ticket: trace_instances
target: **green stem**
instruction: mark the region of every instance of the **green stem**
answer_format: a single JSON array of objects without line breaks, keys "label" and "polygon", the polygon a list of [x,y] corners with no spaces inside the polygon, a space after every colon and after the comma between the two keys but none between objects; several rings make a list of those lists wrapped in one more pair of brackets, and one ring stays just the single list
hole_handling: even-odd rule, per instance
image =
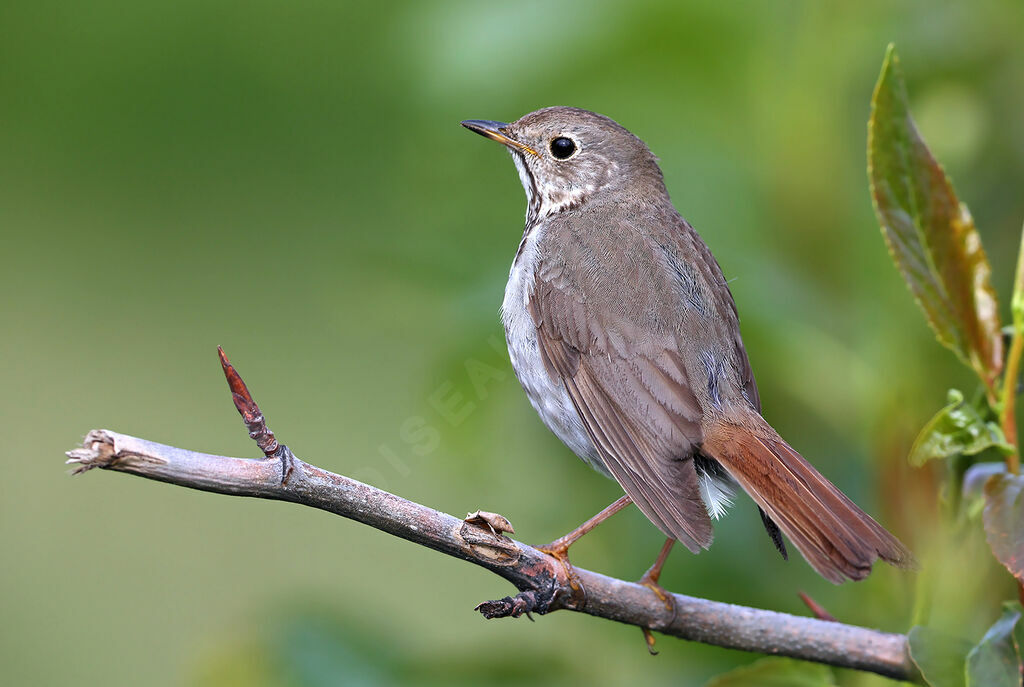
[{"label": "green stem", "polygon": [[1018,474],[1020,470],[1020,461],[1015,406],[1017,382],[1019,375],[1021,355],[1024,350],[1024,231],[1022,231],[1022,239],[1020,247],[1011,305],[1013,324],[1013,338],[1007,358],[1003,382],[1000,422],[1006,441],[1013,449],[1006,457],[1007,468],[1010,473]]},{"label": "green stem", "polygon": [[1015,322],[1014,333],[1005,371],[1001,416],[1001,425],[1006,442],[1014,449],[1006,455],[1007,470],[1016,475],[1020,468],[1020,463],[1015,412],[1016,386],[1016,381],[1019,375],[1019,366],[1021,355],[1024,350],[1024,338],[1021,327]]}]

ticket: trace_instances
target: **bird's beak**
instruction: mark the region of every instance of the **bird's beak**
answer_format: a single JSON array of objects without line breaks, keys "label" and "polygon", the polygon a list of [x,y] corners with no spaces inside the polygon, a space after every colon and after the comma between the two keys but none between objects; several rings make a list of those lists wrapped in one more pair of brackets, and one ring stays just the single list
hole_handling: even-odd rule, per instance
[{"label": "bird's beak", "polygon": [[512,138],[506,133],[508,124],[502,122],[486,120],[466,120],[461,122],[462,126],[481,135],[503,144],[511,148],[517,149],[535,156],[540,156],[534,149]]}]

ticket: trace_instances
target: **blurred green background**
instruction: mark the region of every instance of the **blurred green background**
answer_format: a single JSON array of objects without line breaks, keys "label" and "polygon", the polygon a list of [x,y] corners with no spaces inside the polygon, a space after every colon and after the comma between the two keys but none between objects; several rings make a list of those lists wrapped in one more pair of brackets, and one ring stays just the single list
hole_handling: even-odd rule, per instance
[{"label": "blurred green background", "polygon": [[[496,312],[523,223],[524,197],[508,155],[457,125],[464,118],[512,119],[543,106],[566,103],[607,113],[645,140],[660,157],[673,200],[709,243],[731,281],[768,419],[845,491],[913,546],[925,564],[925,581],[882,565],[867,582],[833,587],[797,558],[785,564],[774,552],[748,499],[716,526],[716,546],[698,557],[676,550],[662,581],[677,592],[798,613],[803,589],[844,621],[903,632],[911,623],[919,586],[932,590],[931,618],[976,640],[1014,590],[975,534],[952,536],[935,515],[935,473],[903,468],[910,441],[953,385],[973,389],[970,374],[935,342],[886,254],[869,202],[864,155],[869,100],[887,42],[897,41],[919,125],[978,220],[1005,309],[1024,206],[1024,10],[1018,1],[928,2],[469,2],[61,2],[5,0],[0,8],[0,218],[4,471],[0,486],[0,677],[9,685],[233,685],[623,683],[693,685],[755,656],[662,638],[652,659],[636,629],[565,612],[530,621],[483,621],[471,608],[512,588],[486,572],[327,514],[286,504],[220,497],[98,471],[72,480],[60,460],[91,427],[102,427],[208,452],[256,456],[227,394],[214,351],[221,343],[242,372],[278,434],[304,459],[457,515],[480,508],[506,514],[523,541],[546,543],[620,495],[616,486],[583,466],[540,424],[511,373]],[[577,564],[625,578],[638,578],[657,553],[662,537],[632,508],[572,549]],[[496,367],[500,378],[474,387],[468,367]],[[843,672],[843,685],[887,684],[883,679]],[[453,423],[437,406],[457,396],[461,414]],[[422,424],[437,442],[409,441]]]}]

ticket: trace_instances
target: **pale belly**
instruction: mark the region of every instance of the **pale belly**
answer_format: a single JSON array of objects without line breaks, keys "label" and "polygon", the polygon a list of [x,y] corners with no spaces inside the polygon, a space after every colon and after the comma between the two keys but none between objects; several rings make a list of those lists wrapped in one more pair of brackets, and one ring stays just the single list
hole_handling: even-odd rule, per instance
[{"label": "pale belly", "polygon": [[527,307],[528,299],[533,288],[537,243],[542,237],[543,227],[538,225],[530,234],[511,270],[501,310],[511,362],[517,376],[530,402],[548,428],[577,455],[592,467],[607,476],[611,476],[597,452],[562,382],[553,380],[545,369],[538,346],[535,326]]}]

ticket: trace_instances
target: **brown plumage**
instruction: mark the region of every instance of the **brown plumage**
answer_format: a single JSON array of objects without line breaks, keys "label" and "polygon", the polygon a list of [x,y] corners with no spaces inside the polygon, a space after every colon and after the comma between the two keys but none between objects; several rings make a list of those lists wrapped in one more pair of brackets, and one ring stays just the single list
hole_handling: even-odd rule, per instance
[{"label": "brown plumage", "polygon": [[878,558],[900,567],[912,567],[915,563],[912,555],[899,541],[857,506],[784,441],[762,417],[751,410],[734,416],[717,418],[706,428],[703,450],[717,460],[753,499],[780,527],[814,569],[831,582],[840,583],[846,579],[861,580],[870,573],[873,562]]},{"label": "brown plumage", "polygon": [[741,337],[736,307],[718,264],[701,238],[672,206],[653,155],[641,141],[606,117],[573,108],[547,108],[508,124],[474,121],[464,125],[509,146],[528,196],[527,224],[511,272],[502,311],[512,363],[529,398],[547,425],[586,462],[615,479],[655,526],[696,553],[712,541],[711,512],[718,516],[728,503],[729,485],[737,482],[761,508],[766,529],[785,556],[779,527],[817,571],[832,582],[866,577],[876,557],[904,567],[914,561],[909,551],[790,448],[760,416],[760,400]]}]

